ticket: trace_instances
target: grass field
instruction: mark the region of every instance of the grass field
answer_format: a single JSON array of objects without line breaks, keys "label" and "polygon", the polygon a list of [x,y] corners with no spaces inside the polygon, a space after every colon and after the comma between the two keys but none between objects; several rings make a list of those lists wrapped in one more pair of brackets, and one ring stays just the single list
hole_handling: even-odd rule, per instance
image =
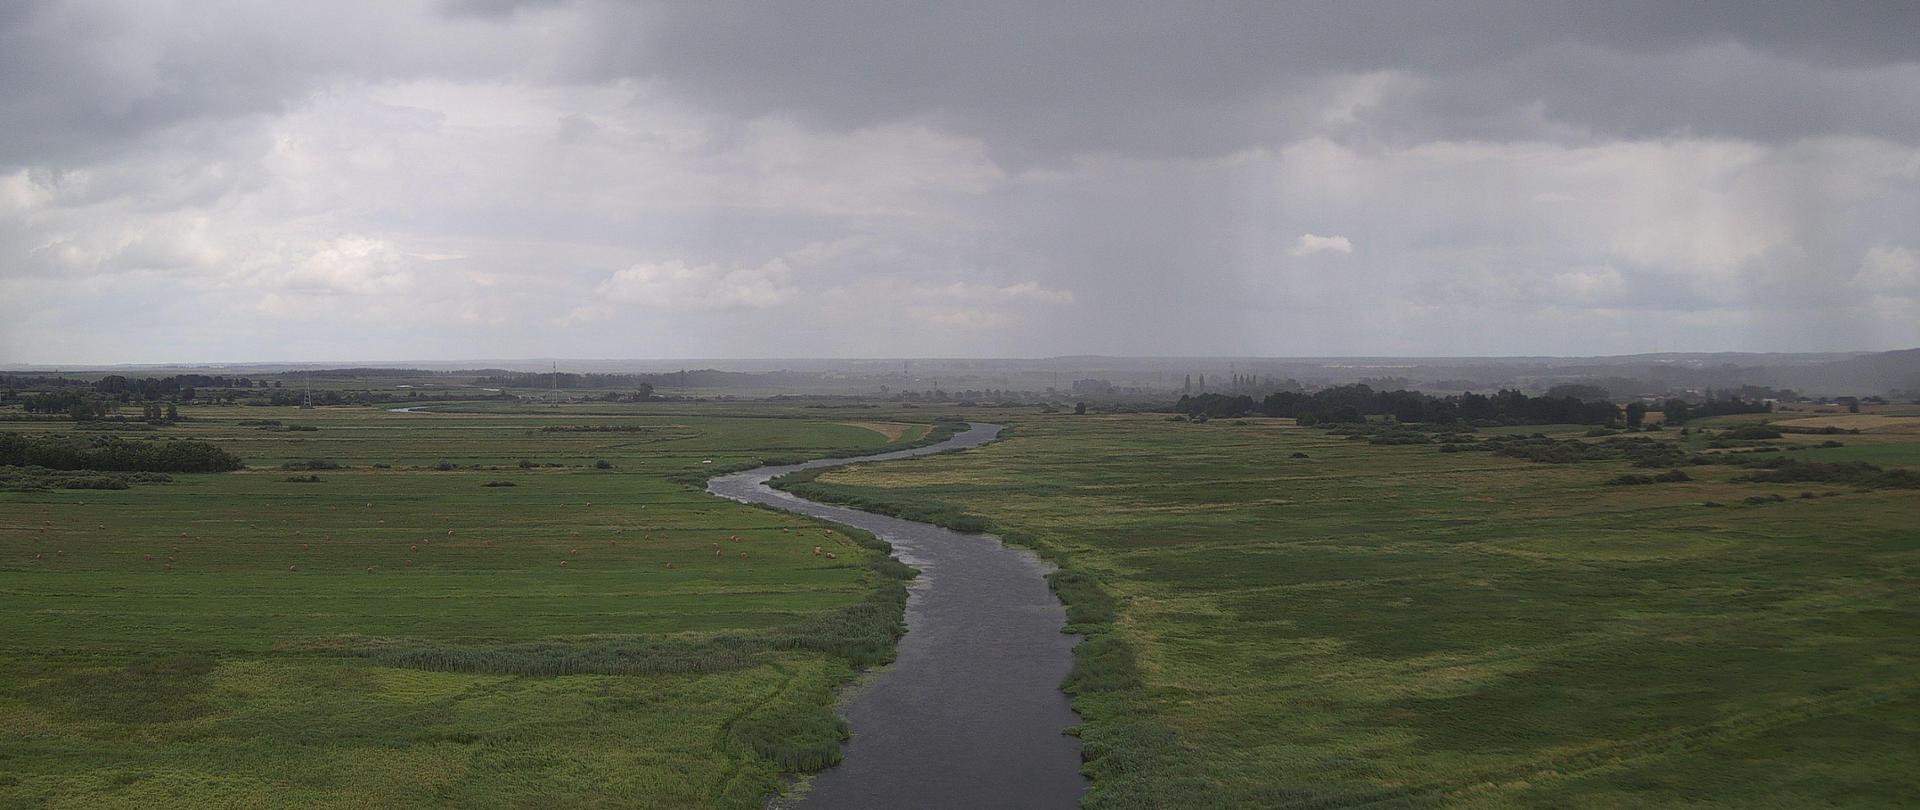
[{"label": "grass field", "polygon": [[[1172,424],[1154,416],[1000,417],[1014,425],[1009,439],[965,455],[871,464],[826,473],[802,489],[928,515],[972,514],[1101,581],[1118,606],[1109,618],[1082,585],[1062,588],[1098,635],[1081,647],[1074,686],[1095,785],[1087,803],[1095,808],[1568,807],[1893,807],[1920,803],[1920,490],[1838,491],[1837,496],[1798,499],[1802,485],[1735,483],[1736,467],[1689,466],[1692,482],[1610,487],[1604,482],[1631,470],[1624,461],[1549,464],[1421,446],[1375,446],[1277,420]],[[1784,443],[1841,439],[1845,447],[1788,451],[1811,458],[1920,462],[1920,436],[1894,433],[1785,437]],[[1771,493],[1789,500],[1749,505],[1744,498]]]},{"label": "grass field", "polygon": [[[461,413],[411,414],[369,409],[187,408],[188,422],[135,436],[207,438],[245,457],[249,469],[111,491],[0,492],[0,614],[8,618],[0,653],[0,807],[436,807],[754,807],[784,770],[819,766],[838,754],[831,690],[889,648],[901,591],[845,535],[796,517],[714,499],[679,480],[764,458],[798,458],[875,449],[925,436],[925,425],[850,422],[797,410],[608,405],[525,408],[493,402]],[[70,430],[70,423],[6,423],[0,430]],[[318,458],[343,469],[282,469]],[[836,562],[811,554],[817,544],[843,551]]]}]

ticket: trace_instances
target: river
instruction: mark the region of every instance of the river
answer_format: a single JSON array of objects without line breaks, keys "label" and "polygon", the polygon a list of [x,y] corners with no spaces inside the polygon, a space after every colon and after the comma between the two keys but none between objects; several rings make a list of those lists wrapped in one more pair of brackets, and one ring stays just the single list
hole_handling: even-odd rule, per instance
[{"label": "river", "polygon": [[959,808],[1074,808],[1084,789],[1078,740],[1062,732],[1079,721],[1058,686],[1069,670],[1076,637],[1063,634],[1064,610],[1045,584],[1046,566],[1028,551],[1011,548],[992,538],[810,501],[766,486],[767,480],[795,470],[908,457],[975,447],[998,436],[1000,425],[973,424],[965,431],[936,445],[851,459],[826,459],[794,465],[770,466],[713,478],[708,489],[724,498],[767,505],[871,531],[894,545],[896,557],[922,571],[911,587],[906,612],[907,630],[893,663],[870,673],[854,686],[842,709],[852,732],[841,764],[815,775],[799,795],[775,800],[773,807],[812,810],[881,810]]}]

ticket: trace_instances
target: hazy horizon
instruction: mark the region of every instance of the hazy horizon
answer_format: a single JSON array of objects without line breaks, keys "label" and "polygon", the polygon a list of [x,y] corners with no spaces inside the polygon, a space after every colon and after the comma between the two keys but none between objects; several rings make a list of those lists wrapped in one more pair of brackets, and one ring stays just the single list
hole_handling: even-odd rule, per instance
[{"label": "hazy horizon", "polygon": [[321,4],[36,0],[0,12],[0,366],[408,361],[421,358],[1332,357],[1591,357],[1663,352],[1865,352],[1920,347],[1920,37],[1920,5],[1864,2],[1811,5],[1716,3],[1229,4],[1109,7],[1056,4],[636,4],[583,0],[423,0]]}]

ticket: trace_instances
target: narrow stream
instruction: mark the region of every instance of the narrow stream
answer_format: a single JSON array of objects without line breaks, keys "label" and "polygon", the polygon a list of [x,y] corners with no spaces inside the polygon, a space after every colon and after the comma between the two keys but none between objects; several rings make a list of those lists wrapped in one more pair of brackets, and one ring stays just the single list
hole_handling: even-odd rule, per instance
[{"label": "narrow stream", "polygon": [[816,775],[802,797],[777,801],[775,806],[825,810],[884,810],[954,808],[1074,808],[1087,783],[1079,773],[1079,741],[1061,732],[1078,721],[1058,685],[1069,670],[1076,637],[1063,634],[1064,610],[1045,584],[1046,566],[1028,552],[1007,547],[996,539],[811,501],[766,486],[767,480],[795,470],[908,457],[975,447],[998,436],[1001,426],[977,424],[937,445],[850,459],[825,459],[802,464],[764,467],[711,479],[708,491],[734,500],[768,505],[865,529],[893,544],[897,558],[921,570],[906,605],[907,632],[892,663],[858,682],[842,709],[852,731],[842,764]]}]

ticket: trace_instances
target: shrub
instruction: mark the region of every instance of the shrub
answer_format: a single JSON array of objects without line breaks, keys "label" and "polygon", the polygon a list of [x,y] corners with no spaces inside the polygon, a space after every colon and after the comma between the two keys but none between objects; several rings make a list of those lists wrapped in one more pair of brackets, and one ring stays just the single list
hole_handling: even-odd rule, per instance
[{"label": "shrub", "polygon": [[514,482],[502,480],[493,480],[482,484],[483,487],[512,487],[517,486]]},{"label": "shrub", "polygon": [[333,470],[344,469],[343,465],[328,459],[313,458],[309,459],[289,462],[282,465],[282,469],[295,470]]},{"label": "shrub", "polygon": [[1651,476],[1636,474],[1624,474],[1608,481],[1608,485],[1644,485],[1657,483],[1690,481],[1692,477],[1680,469],[1672,469],[1657,475]]},{"label": "shrub", "polygon": [[1782,434],[1779,430],[1763,425],[1754,424],[1752,425],[1741,425],[1723,431],[1719,434],[1721,439],[1744,440],[1764,440],[1781,438]]},{"label": "shrub", "polygon": [[1733,479],[1737,481],[1767,483],[1790,483],[1821,482],[1849,484],[1860,487],[1878,489],[1920,489],[1920,474],[1905,468],[1885,469],[1866,462],[1854,461],[1826,463],[1801,461],[1789,458],[1769,458],[1757,471]]},{"label": "shrub", "polygon": [[1062,569],[1048,575],[1047,580],[1050,588],[1067,607],[1067,620],[1073,624],[1109,624],[1117,617],[1117,602],[1100,584],[1097,578],[1084,572]]},{"label": "shrub", "polygon": [[36,436],[0,432],[0,465],[34,466],[57,470],[88,470],[126,472],[221,472],[239,469],[242,465],[240,458],[211,443],[197,440],[135,441],[116,436],[70,437],[60,435]]},{"label": "shrub", "polygon": [[320,476],[313,474],[303,475],[289,476],[282,479],[283,482],[300,483],[317,483],[322,480]]},{"label": "shrub", "polygon": [[594,467],[597,469],[605,470],[612,469],[614,465],[605,459],[595,460]]},{"label": "shrub", "polygon": [[1140,676],[1137,660],[1130,646],[1110,632],[1086,638],[1075,652],[1072,669],[1061,687],[1070,694],[1079,694],[1115,691],[1139,686]]},{"label": "shrub", "polygon": [[521,459],[517,464],[522,469],[530,469],[539,466],[537,463],[529,459]]}]

